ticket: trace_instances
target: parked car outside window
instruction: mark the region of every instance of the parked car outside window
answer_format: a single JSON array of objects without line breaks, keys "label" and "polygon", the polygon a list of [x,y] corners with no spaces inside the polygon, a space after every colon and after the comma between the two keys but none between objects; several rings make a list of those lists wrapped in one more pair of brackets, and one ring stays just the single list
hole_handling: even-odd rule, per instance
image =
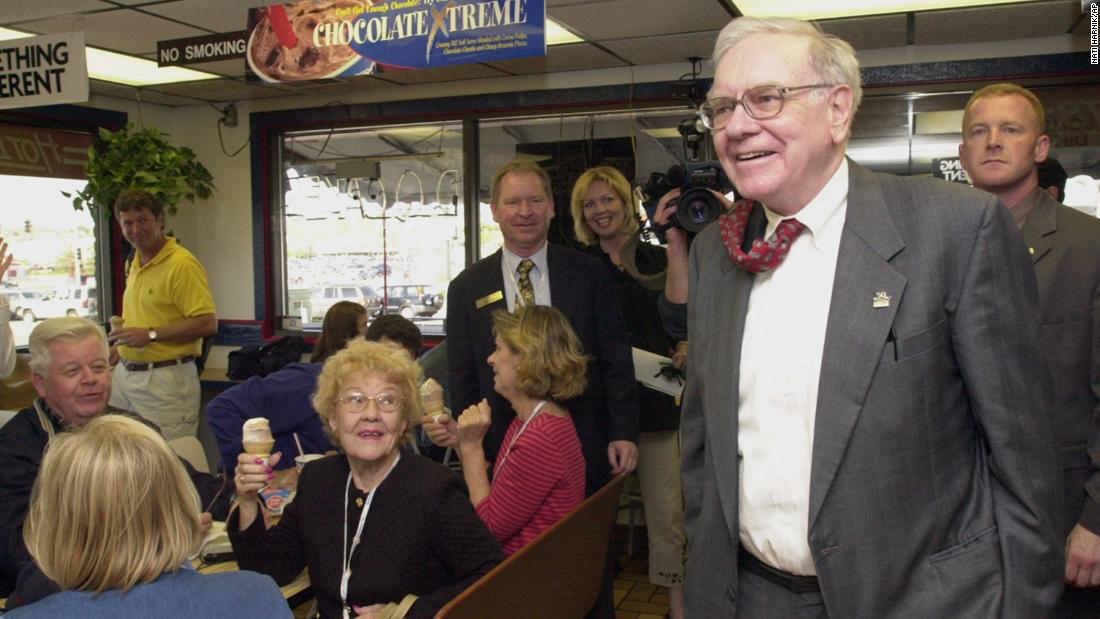
[{"label": "parked car outside window", "polygon": [[395,285],[387,288],[387,294],[386,313],[398,313],[409,320],[419,316],[429,317],[435,314],[443,304],[443,294],[435,292],[432,285]]},{"label": "parked car outside window", "polygon": [[379,294],[370,286],[349,283],[324,286],[311,291],[309,312],[311,321],[321,322],[329,309],[336,303],[340,301],[350,301],[362,305],[372,317],[381,311],[381,299]]}]

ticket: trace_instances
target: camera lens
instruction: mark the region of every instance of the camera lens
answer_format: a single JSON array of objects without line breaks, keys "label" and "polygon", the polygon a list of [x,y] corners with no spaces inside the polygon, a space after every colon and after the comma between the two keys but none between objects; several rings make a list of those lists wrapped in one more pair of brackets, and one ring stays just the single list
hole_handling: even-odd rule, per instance
[{"label": "camera lens", "polygon": [[681,196],[677,208],[677,216],[682,227],[689,232],[697,233],[719,217],[722,210],[719,200],[705,188],[698,187],[689,190]]}]

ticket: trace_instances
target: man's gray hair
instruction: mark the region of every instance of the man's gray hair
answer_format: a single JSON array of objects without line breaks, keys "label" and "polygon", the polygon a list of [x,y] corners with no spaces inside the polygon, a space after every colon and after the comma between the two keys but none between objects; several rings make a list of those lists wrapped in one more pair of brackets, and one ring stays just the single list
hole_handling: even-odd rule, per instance
[{"label": "man's gray hair", "polygon": [[105,331],[101,326],[86,318],[70,317],[59,317],[45,320],[37,324],[32,331],[29,338],[29,350],[31,355],[29,365],[32,372],[42,376],[46,376],[50,361],[49,344],[58,339],[81,340],[90,337],[98,337],[103,349],[105,360],[109,355],[109,347]]},{"label": "man's gray hair", "polygon": [[[723,28],[716,40],[712,60],[715,65],[735,46],[754,34],[784,34],[810,38],[809,57],[812,68],[821,80],[827,83],[849,85],[853,98],[852,115],[856,112],[861,102],[862,92],[859,64],[852,46],[835,35],[824,33],[816,23],[787,18],[763,18],[741,17],[733,20]],[[784,86],[798,86],[801,84],[784,84]]]}]

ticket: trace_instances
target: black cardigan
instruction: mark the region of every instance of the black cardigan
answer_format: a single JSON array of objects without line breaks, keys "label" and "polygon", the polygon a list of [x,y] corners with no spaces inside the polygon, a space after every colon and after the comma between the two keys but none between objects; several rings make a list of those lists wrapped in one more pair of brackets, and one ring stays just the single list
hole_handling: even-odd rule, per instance
[{"label": "black cardigan", "polygon": [[[456,473],[419,455],[403,453],[399,463],[377,490],[362,533],[362,541],[354,554],[347,602],[359,606],[400,601],[407,593],[420,596],[407,618],[433,617],[438,609],[504,559],[498,543],[478,517]],[[340,584],[344,519],[344,491],[350,467],[345,456],[336,455],[312,462],[302,472],[296,495],[275,527],[265,530],[260,517],[245,531],[238,531],[237,512],[232,514],[227,527],[240,568],[270,574],[281,586],[291,581],[307,566],[321,617],[340,618]],[[367,497],[352,485],[347,517],[349,546],[361,511],[355,504],[355,497]]]},{"label": "black cardigan", "polygon": [[[670,356],[675,345],[666,329],[658,310],[658,300],[662,293],[649,290],[614,264],[609,255],[597,244],[589,247],[589,252],[604,263],[611,275],[633,347],[664,356]],[[639,430],[645,432],[678,430],[680,411],[673,397],[639,384]],[[637,243],[634,260],[639,272],[645,275],[657,274],[667,267],[666,252],[664,248],[642,240]]]}]

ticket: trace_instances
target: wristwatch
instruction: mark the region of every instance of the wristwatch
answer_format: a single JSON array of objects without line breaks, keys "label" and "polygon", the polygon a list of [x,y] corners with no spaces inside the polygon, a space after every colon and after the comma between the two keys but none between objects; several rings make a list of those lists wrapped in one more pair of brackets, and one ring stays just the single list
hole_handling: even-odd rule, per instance
[{"label": "wristwatch", "polygon": [[150,328],[148,332],[148,338],[150,342],[155,342],[157,338],[157,333],[155,328]]}]

